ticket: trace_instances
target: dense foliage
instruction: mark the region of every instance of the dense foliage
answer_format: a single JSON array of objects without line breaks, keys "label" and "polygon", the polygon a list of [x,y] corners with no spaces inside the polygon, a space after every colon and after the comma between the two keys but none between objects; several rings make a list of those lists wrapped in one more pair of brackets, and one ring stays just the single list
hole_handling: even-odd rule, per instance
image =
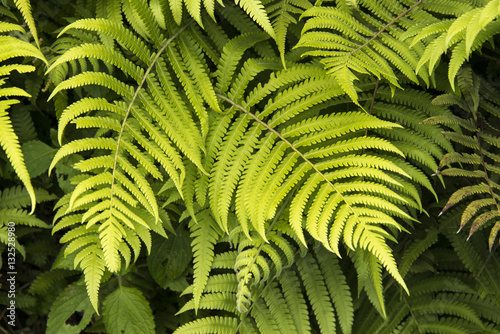
[{"label": "dense foliage", "polygon": [[15,307],[15,316],[5,308],[0,329],[6,333],[338,333],[500,333],[500,264],[498,253],[500,222],[500,112],[498,35],[500,31],[500,0],[340,0],[332,1],[286,0],[186,1],[164,0],[1,0],[0,9],[0,237],[2,278],[16,278],[2,281],[1,304]]}]

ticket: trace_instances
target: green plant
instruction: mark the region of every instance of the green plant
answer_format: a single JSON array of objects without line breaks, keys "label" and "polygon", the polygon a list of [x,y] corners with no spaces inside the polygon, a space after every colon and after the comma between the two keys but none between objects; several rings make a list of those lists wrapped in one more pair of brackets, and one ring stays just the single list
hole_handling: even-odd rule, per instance
[{"label": "green plant", "polygon": [[[8,98],[14,96],[30,97],[31,95],[21,88],[13,86],[0,88],[0,124],[0,144],[19,179],[23,182],[30,196],[32,204],[32,214],[35,208],[36,199],[30,176],[26,168],[20,146],[18,137],[14,131],[11,120],[8,113],[8,109],[13,105],[19,103],[20,100]],[[25,1],[17,1],[17,5],[27,23],[30,33],[35,38],[36,47],[28,42],[28,34],[22,26],[8,22],[2,22],[0,28],[0,32],[4,34],[0,38],[1,49],[0,50],[0,62],[10,61],[12,58],[25,57],[32,57],[37,58],[47,63],[44,56],[40,50],[35,23],[30,10],[29,2]],[[16,71],[20,73],[27,73],[35,70],[35,66],[13,62],[1,64],[0,71],[0,87],[6,83],[12,71]],[[1,14],[14,16],[7,9],[3,9]],[[14,37],[14,33],[18,33],[23,39]]]},{"label": "green plant", "polygon": [[[29,190],[33,180],[59,198],[47,218],[53,219],[52,234],[62,245],[52,267],[40,271],[29,291],[32,297],[45,300],[51,292],[58,295],[47,314],[47,332],[69,332],[282,333],[475,333],[498,332],[500,295],[494,276],[499,273],[494,254],[481,247],[482,226],[491,220],[490,251],[496,251],[497,219],[498,102],[482,62],[496,70],[497,1],[422,0],[369,0],[328,2],[247,0],[230,3],[199,1],[79,0],[65,15],[41,25],[42,43],[40,48],[27,2],[15,1],[38,46],[13,38],[23,28],[4,21],[10,43],[23,43],[32,52],[14,56],[47,59],[47,68],[38,63],[36,84],[29,84],[33,106],[42,104],[57,124],[43,135],[28,135],[22,151],[42,162],[31,168],[31,178],[21,171],[22,156],[13,143],[5,146],[9,161],[32,198],[51,200],[54,196]],[[450,231],[470,222],[479,239],[472,244]],[[469,205],[438,216],[437,206],[446,210],[472,194],[479,195]],[[34,15],[43,23],[48,4],[32,4]],[[484,171],[446,167],[453,163],[483,166]],[[443,188],[449,175],[460,177],[459,183]],[[17,132],[32,132],[9,126],[10,141]],[[26,65],[13,62],[5,68],[20,70]],[[468,185],[468,178],[482,179],[481,185]],[[63,8],[64,0],[53,0],[55,7]],[[53,158],[49,166],[42,157]]]},{"label": "green plant", "polygon": [[[486,224],[494,223],[488,241],[490,252],[493,248],[500,226],[500,222],[496,220],[500,213],[498,202],[498,169],[495,165],[498,161],[498,155],[495,151],[499,148],[497,127],[499,112],[497,104],[496,91],[485,81],[473,74],[470,68],[466,68],[459,75],[458,86],[461,93],[461,98],[453,94],[440,95],[434,99],[433,104],[445,104],[456,105],[468,116],[449,115],[442,117],[429,118],[426,123],[454,124],[460,127],[462,133],[450,132],[444,132],[443,135],[452,141],[467,148],[461,152],[450,152],[442,158],[436,174],[450,176],[459,176],[473,180],[479,180],[480,184],[467,185],[455,191],[451,196],[442,213],[466,198],[470,202],[462,214],[459,231],[471,221],[469,237]],[[459,168],[449,166],[452,164],[459,164]],[[471,169],[467,168],[469,164]]]}]

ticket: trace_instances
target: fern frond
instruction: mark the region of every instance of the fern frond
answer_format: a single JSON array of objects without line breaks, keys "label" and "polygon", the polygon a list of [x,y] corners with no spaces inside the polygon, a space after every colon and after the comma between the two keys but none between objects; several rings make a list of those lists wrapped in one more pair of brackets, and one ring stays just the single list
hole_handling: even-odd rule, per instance
[{"label": "fern frond", "polygon": [[[451,50],[451,57],[449,66],[448,77],[450,83],[453,89],[455,89],[455,79],[460,67],[464,61],[468,59],[472,51],[479,49],[492,35],[498,34],[498,25],[495,20],[499,16],[498,7],[498,2],[495,0],[460,8],[454,7],[460,10],[454,11],[444,11],[449,15],[455,16],[457,18],[440,21],[429,22],[426,27],[416,34],[414,41],[429,40],[429,41],[423,56],[420,60],[416,70],[418,74],[420,66],[428,62],[429,71],[431,71],[438,60],[447,50]],[[443,13],[443,11],[433,6],[429,6],[428,10]],[[434,41],[430,42],[430,36],[434,37]]]},{"label": "fern frond", "polygon": [[53,91],[49,99],[49,100],[53,98],[56,94],[63,90],[74,89],[74,88],[86,85],[99,85],[109,89],[113,91],[120,96],[123,96],[131,100],[133,96],[133,89],[130,85],[126,85],[118,79],[113,76],[106,73],[100,72],[93,72],[89,71],[87,72],[81,73],[66,80],[57,86]]},{"label": "fern frond", "polygon": [[265,10],[260,0],[235,0],[236,5],[239,5],[252,19],[254,21],[258,24],[274,39],[276,39],[276,34]]},{"label": "fern frond", "polygon": [[[100,85],[116,93],[114,102],[106,98],[87,97],[76,101],[61,113],[58,140],[62,141],[64,130],[71,122],[78,128],[98,128],[96,136],[72,141],[66,144],[58,151],[51,165],[51,169],[66,156],[84,151],[101,150],[73,166],[82,173],[80,179],[67,202],[62,201],[56,219],[63,218],[63,214],[77,213],[82,225],[99,227],[95,233],[80,234],[75,231],[75,236],[67,248],[67,252],[79,251],[77,258],[81,262],[89,249],[86,245],[103,250],[98,256],[100,269],[103,262],[109,271],[115,272],[120,269],[122,256],[127,266],[131,259],[131,247],[137,260],[140,249],[140,240],[151,250],[151,229],[166,238],[162,219],[168,227],[168,216],[163,214],[158,207],[156,195],[151,186],[151,178],[162,180],[168,175],[178,190],[182,192],[186,169],[182,153],[201,169],[202,136],[189,105],[189,95],[178,91],[171,78],[172,74],[191,82],[191,94],[200,103],[193,109],[199,114],[201,125],[206,124],[205,102],[217,110],[217,103],[210,79],[199,72],[206,67],[201,51],[193,38],[186,36],[178,37],[186,30],[190,23],[180,28],[172,27],[173,32],[163,23],[157,23],[155,14],[140,1],[131,1],[123,4],[122,10],[133,29],[125,28],[124,23],[105,19],[88,19],[77,21],[65,28],[62,33],[83,36],[82,42],[77,43],[52,63],[49,72],[58,76],[56,87],[49,98],[57,97],[66,90],[76,89],[90,85]],[[82,73],[73,65],[77,60],[105,63],[107,71],[94,66],[92,71],[82,67]],[[176,58],[182,65],[168,68],[164,58],[164,53],[177,54]],[[87,280],[88,289],[92,291],[93,305],[96,306],[96,290],[100,286],[94,273],[94,281]],[[74,220],[62,220],[55,228],[73,227]],[[74,66],[73,76],[64,80],[67,65]],[[92,39],[95,33],[107,37],[100,42]],[[209,90],[205,100],[198,98],[199,94]],[[149,50],[152,43],[158,49],[154,55]],[[189,134],[177,132],[182,126]],[[171,34],[170,39],[164,39],[164,34]],[[137,54],[136,58],[129,58],[130,53]],[[110,71],[121,71],[120,76]],[[177,38],[181,43],[172,42]],[[98,135],[106,133],[105,138]]]},{"label": "fern frond", "polygon": [[427,231],[425,238],[416,241],[406,250],[401,259],[400,265],[399,269],[403,279],[409,271],[414,261],[424,252],[438,240],[437,230],[432,229]]},{"label": "fern frond", "polygon": [[[458,76],[458,84],[462,94],[462,99],[450,99],[461,106],[468,114],[468,118],[455,116],[435,119],[430,118],[430,121],[452,124],[458,124],[462,130],[461,134],[453,132],[444,133],[455,142],[467,148],[467,152],[449,154],[443,157],[436,174],[462,177],[470,179],[478,179],[473,184],[459,188],[450,197],[441,214],[461,201],[467,200],[468,204],[462,215],[459,232],[468,222],[472,221],[469,237],[477,231],[483,225],[488,223],[493,224],[488,242],[490,250],[496,238],[500,225],[499,221],[498,186],[495,181],[499,170],[492,165],[497,161],[497,150],[499,146],[497,140],[497,129],[491,124],[499,116],[494,112],[500,108],[496,105],[490,104],[483,108],[484,103],[480,100],[480,89],[481,79],[474,75],[469,68],[464,68]],[[471,165],[460,168],[452,167],[452,164],[462,164]]]},{"label": "fern frond", "polygon": [[[321,250],[317,252],[318,260],[310,253],[296,263],[295,258],[299,249],[298,239],[294,243],[286,242],[281,233],[286,231],[286,221],[279,220],[274,223],[268,233],[269,244],[265,243],[256,232],[252,232],[252,239],[247,238],[240,226],[231,232],[229,241],[238,248],[238,252],[228,251],[219,253],[214,258],[211,270],[224,271],[224,273],[211,273],[200,299],[200,308],[215,311],[225,311],[240,317],[236,330],[245,333],[283,333],[309,333],[312,324],[321,326],[335,324],[334,306],[336,307],[342,328],[348,333],[352,322],[352,303],[343,272],[333,254]],[[293,251],[293,262],[290,267],[282,267],[279,262],[285,260],[287,251]],[[195,302],[192,298],[184,306],[180,312],[184,312],[195,309]],[[306,301],[306,297],[317,307],[314,313],[308,314]],[[244,300],[244,316],[238,310],[239,300]],[[336,332],[336,326],[322,327],[327,332]],[[325,302],[330,308],[330,319],[324,311]],[[185,290],[183,294],[194,292],[194,284]],[[288,243],[287,247],[279,246],[274,240]],[[286,206],[282,206],[279,216],[283,213]],[[197,320],[187,323],[193,325]],[[289,250],[281,253],[282,248]]]},{"label": "fern frond", "polygon": [[96,246],[98,245],[94,245],[87,248],[85,254],[86,254],[84,258],[80,260],[78,264],[84,273],[87,290],[88,295],[93,306],[98,314],[98,293],[102,277],[105,271],[106,265],[102,251]]},{"label": "fern frond", "polygon": [[325,282],[329,292],[332,297],[333,304],[335,308],[339,323],[343,333],[347,334],[351,333],[354,317],[354,310],[353,303],[348,284],[336,258],[323,249],[317,252],[318,263],[325,279]]},{"label": "fern frond", "polygon": [[174,333],[179,334],[184,334],[182,333],[191,334],[191,333],[195,334],[200,333],[198,334],[208,333],[214,331],[218,333],[225,334],[230,334],[234,333],[238,323],[236,318],[232,317],[210,316],[212,317],[207,317],[198,319],[194,321],[184,325],[178,328]]},{"label": "fern frond", "polygon": [[[214,292],[216,293],[206,293],[201,296],[199,303],[198,309],[215,309],[222,310],[230,312],[234,310],[234,294],[221,292],[223,293]],[[195,308],[193,298],[180,309],[178,313],[183,313],[189,310],[194,310]]]},{"label": "fern frond", "polygon": [[[50,228],[50,226],[40,219],[33,216],[32,214],[20,209],[0,209],[0,242],[5,245],[6,245],[12,242],[10,238],[12,232],[8,230],[9,223],[14,223],[17,225],[22,226],[22,225],[26,226],[42,228]],[[16,250],[18,250],[23,257],[26,258],[26,254],[25,247],[18,242],[16,242],[15,245]]]},{"label": "fern frond", "polygon": [[198,214],[198,223],[192,222],[191,226],[192,244],[194,260],[194,274],[193,291],[194,309],[197,310],[200,306],[201,297],[207,283],[211,267],[214,260],[214,245],[219,237],[215,221],[211,216],[209,212],[206,210]]},{"label": "fern frond", "polygon": [[[31,5],[29,1],[30,0],[14,0],[14,2],[16,6],[21,13],[24,19],[27,24],[30,31],[33,37],[38,48],[39,50],[40,48],[36,26],[35,21],[32,15],[31,10]],[[44,59],[43,57],[39,59]]]},{"label": "fern frond", "polygon": [[[314,51],[306,51],[304,55],[319,56],[328,73],[335,79],[354,102],[358,104],[358,96],[354,84],[358,77],[354,72],[361,74],[370,74],[379,78],[385,78],[394,86],[399,87],[398,81],[391,65],[397,68],[411,80],[417,83],[418,79],[415,75],[413,70],[419,57],[418,48],[410,49],[408,45],[391,36],[399,33],[396,26],[405,24],[400,22],[420,4],[420,0],[407,9],[399,5],[400,14],[386,13],[386,17],[374,17],[384,9],[377,7],[369,1],[361,1],[361,5],[366,5],[374,13],[357,12],[364,20],[358,20],[349,12],[338,8],[324,7],[313,7],[304,12],[302,17],[309,17],[303,28],[300,40],[296,47],[311,47]],[[378,31],[363,23],[368,21],[375,28],[381,27]],[[420,75],[424,81],[429,81],[425,75]]]},{"label": "fern frond", "polygon": [[291,314],[287,304],[276,282],[266,287],[263,293],[263,298],[264,298],[272,316],[275,319],[279,329],[284,332],[289,333],[297,333],[292,317],[293,315]]},{"label": "fern frond", "polygon": [[310,332],[310,324],[307,307],[300,285],[297,275],[292,271],[285,271],[280,275],[278,279],[283,289],[283,294],[292,315],[292,319],[294,323],[297,333],[306,333]]},{"label": "fern frond", "polygon": [[304,283],[308,298],[311,304],[314,313],[322,333],[335,333],[335,316],[332,305],[328,297],[327,287],[321,278],[322,276],[316,263],[313,259],[311,255],[306,255],[305,259],[299,259],[298,266],[302,279]]},{"label": "fern frond", "polygon": [[297,20],[304,11],[312,7],[312,4],[307,0],[285,0],[283,1],[265,1],[264,4],[270,20],[276,34],[276,41],[283,65],[286,66],[285,55],[285,43],[287,39],[288,31],[289,26],[297,23]]},{"label": "fern frond", "polygon": [[[242,228],[237,228],[230,233],[234,244],[240,237],[243,240],[238,242],[238,254],[234,266],[239,284],[236,296],[236,306],[239,312],[246,312],[251,301],[252,297],[251,287],[266,282],[271,279],[280,276],[285,267],[289,267],[294,262],[295,254],[295,248],[293,244],[285,238],[277,233],[273,230],[267,231],[266,236],[270,243],[266,244],[259,234],[252,233],[249,238],[245,238],[240,235],[244,231],[246,236],[249,233]],[[274,228],[278,229],[281,224],[278,222],[273,223]]]},{"label": "fern frond", "polygon": [[20,26],[16,24],[7,22],[0,22],[0,33],[15,31],[17,31],[26,34],[26,31]]},{"label": "fern frond", "polygon": [[251,314],[255,320],[258,328],[261,333],[280,333],[277,322],[272,316],[270,311],[266,304],[261,300],[257,300],[254,304],[254,306],[251,311]]},{"label": "fern frond", "polygon": [[[29,206],[31,202],[31,197],[28,191],[22,187],[18,186],[5,189],[0,192],[0,208],[7,208],[11,209],[18,208],[23,208]],[[58,197],[50,193],[47,190],[35,188],[34,190],[37,203],[54,200]]]},{"label": "fern frond", "polygon": [[266,39],[265,35],[261,33],[248,33],[235,38],[224,45],[218,69],[216,73],[218,78],[217,91],[220,94],[225,94],[232,80],[238,64],[244,52],[255,44]]},{"label": "fern frond", "polygon": [[115,39],[128,50],[141,59],[144,63],[149,65],[152,56],[145,43],[132,32],[119,23],[114,20],[97,18],[98,19],[85,19],[79,20],[65,27],[59,34],[60,36],[72,29],[79,29],[99,32],[100,33],[105,34],[114,39]]},{"label": "fern frond", "polygon": [[57,269],[55,269],[50,271],[44,272],[37,276],[35,280],[31,284],[28,291],[32,294],[44,294],[59,281],[64,281],[66,277],[72,276],[76,273],[72,271]]},{"label": "fern frond", "polygon": [[181,35],[179,38],[179,42],[180,50],[187,68],[190,72],[194,81],[198,83],[198,88],[203,98],[212,109],[216,111],[221,112],[212,84],[205,70],[207,66],[202,57],[201,56],[201,49],[196,45],[192,39],[187,36]]},{"label": "fern frond", "polygon": [[[399,126],[391,122],[358,111],[319,114],[325,107],[345,103],[340,97],[342,89],[330,80],[320,68],[308,65],[288,66],[286,71],[275,72],[267,82],[261,80],[245,97],[242,88],[253,81],[255,76],[262,71],[262,67],[251,68],[256,62],[247,61],[239,78],[231,74],[240,56],[236,55],[227,65],[229,71],[219,87],[235,99],[218,93],[219,98],[227,103],[227,114],[215,117],[209,130],[206,169],[212,171],[209,179],[202,177],[199,185],[208,185],[208,197],[214,217],[223,230],[227,230],[229,211],[234,202],[238,222],[247,236],[256,230],[265,241],[267,227],[288,192],[294,192],[290,208],[290,225],[297,238],[305,244],[304,229],[327,248],[337,252],[340,239],[354,248],[359,245],[357,240],[353,240],[355,225],[364,226],[355,231],[357,239],[367,224],[401,227],[390,215],[411,219],[409,215],[394,203],[421,208],[419,191],[406,178],[410,177],[433,192],[432,186],[423,172],[399,158],[404,155],[400,149],[379,137],[382,133],[392,140],[399,137],[401,147],[419,162],[434,170],[438,169],[435,159],[441,157],[443,148],[450,149],[449,143],[441,137],[439,127],[427,128],[419,123],[428,115],[439,115],[447,112],[441,107],[422,107],[423,112],[415,110],[409,117],[402,108],[401,115],[393,116],[388,111],[380,111],[381,118],[393,117],[406,123],[415,133],[394,134],[383,129],[395,129]],[[430,104],[430,96],[422,96],[416,101],[404,94],[394,101],[384,89],[384,99],[414,108]],[[378,243],[375,248],[382,247],[379,254],[370,248],[386,268],[390,267],[398,282],[403,283],[402,277],[398,276],[394,259],[389,257],[388,248]],[[426,139],[433,153],[423,157],[412,155],[412,149],[421,150]],[[374,177],[365,183],[353,179],[362,172]],[[379,237],[391,239],[390,234],[377,230]],[[366,215],[360,210],[367,207],[374,212]],[[350,228],[344,231],[344,224],[348,218]],[[261,269],[252,271],[257,275],[262,275]],[[217,73],[224,73],[220,66]]]},{"label": "fern frond", "polygon": [[[359,243],[360,247],[369,251],[373,254],[395,279],[408,293],[408,289],[396,266],[395,261],[391,253],[391,249],[383,242],[383,236],[379,234],[376,230],[372,230],[368,227],[363,229],[360,233],[359,239]],[[361,230],[360,227],[357,227],[358,230]],[[356,234],[357,231],[353,232]]]},{"label": "fern frond", "polygon": [[[17,135],[15,133],[7,110],[11,105],[20,102],[17,100],[4,100],[0,102],[0,145],[5,152],[17,175],[26,188],[31,199],[32,207],[31,213],[33,213],[36,205],[36,198],[35,191],[31,183],[31,180],[27,169],[25,165],[23,156]],[[0,90],[0,97],[12,95],[4,88]],[[29,96],[27,93],[19,89],[14,94],[21,94],[25,96]],[[3,80],[1,80],[0,85],[3,84]]]},{"label": "fern frond", "polygon": [[[432,258],[432,263],[423,270],[408,271],[405,277],[411,295],[401,295],[398,287],[393,286],[387,287],[384,293],[387,303],[387,319],[374,319],[375,310],[364,303],[364,299],[359,300],[362,306],[357,312],[358,318],[354,319],[354,332],[379,333],[401,333],[418,331],[418,328],[435,331],[465,333],[473,331],[486,331],[497,326],[498,321],[483,313],[483,307],[497,303],[488,296],[480,297],[477,290],[472,287],[474,279],[474,273],[468,271],[458,260],[457,255],[462,254],[462,250],[457,254],[451,252],[447,255],[443,254],[444,249],[438,244],[433,245],[439,232],[434,230],[425,238],[417,241],[409,240],[410,244],[403,257],[410,261],[425,261]],[[458,242],[458,235],[454,234],[448,234],[452,239],[454,245],[469,248],[463,239]],[[478,255],[472,249],[468,249],[471,255]],[[476,267],[481,265],[479,258],[474,258],[480,262]],[[435,271],[439,269],[439,276]]]}]

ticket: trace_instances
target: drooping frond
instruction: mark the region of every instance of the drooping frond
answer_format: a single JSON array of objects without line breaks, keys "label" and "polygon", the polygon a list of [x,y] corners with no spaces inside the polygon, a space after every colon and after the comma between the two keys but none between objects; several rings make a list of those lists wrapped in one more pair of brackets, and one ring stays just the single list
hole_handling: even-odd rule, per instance
[{"label": "drooping frond", "polygon": [[[5,87],[9,75],[14,71],[21,73],[31,72],[35,70],[35,66],[23,64],[17,58],[23,57],[24,58],[33,57],[46,62],[45,57],[38,48],[27,42],[11,36],[0,35],[0,139],[0,145],[5,152],[15,172],[26,188],[31,197],[32,207],[31,213],[34,212],[36,200],[34,191],[28,171],[26,168],[18,137],[13,128],[11,118],[8,112],[12,105],[19,103],[19,100],[12,98],[14,96],[31,97],[26,91],[18,87]],[[30,10],[29,2],[17,0],[16,5],[22,13],[38,45],[35,26]],[[8,33],[13,31],[17,31],[27,35],[22,27],[13,23],[4,22],[0,31],[2,33]],[[12,59],[17,59],[14,63],[6,64],[1,64]]]},{"label": "drooping frond", "polygon": [[[38,35],[34,18],[33,18],[31,10],[31,5],[29,1],[30,0],[14,0],[14,2],[17,8],[21,13],[31,33],[38,48],[39,50],[40,48],[39,42],[38,38]],[[44,58],[39,58],[42,59]]]},{"label": "drooping frond", "polygon": [[[497,178],[500,171],[496,165],[500,160],[500,156],[498,152],[500,145],[498,138],[499,131],[495,125],[500,114],[499,107],[490,97],[496,95],[488,83],[473,74],[469,68],[464,68],[458,77],[458,83],[463,98],[454,100],[467,114],[466,118],[454,115],[430,118],[424,122],[429,123],[439,123],[449,125],[459,125],[462,130],[461,133],[447,131],[442,134],[454,143],[467,148],[462,152],[452,152],[445,155],[436,171],[437,175],[461,177],[469,179],[471,183],[460,188],[451,195],[441,214],[450,208],[461,202],[467,203],[462,215],[459,231],[471,222],[469,237],[485,225],[492,225],[488,243],[491,251],[500,229],[500,209],[498,201],[498,191],[500,187],[497,182]],[[436,98],[435,103],[443,103],[443,99]]]}]

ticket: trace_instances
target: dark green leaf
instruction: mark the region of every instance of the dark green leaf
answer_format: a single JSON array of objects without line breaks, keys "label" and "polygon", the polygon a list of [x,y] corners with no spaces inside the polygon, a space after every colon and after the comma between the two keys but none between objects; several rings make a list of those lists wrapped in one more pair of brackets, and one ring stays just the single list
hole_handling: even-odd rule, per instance
[{"label": "dark green leaf", "polygon": [[172,235],[167,239],[153,234],[153,244],[151,253],[148,259],[148,265],[150,273],[157,283],[164,288],[166,288],[168,284],[183,274],[187,266],[191,262],[192,256],[190,242],[190,238],[188,233],[182,226],[176,229],[176,235]]},{"label": "dark green leaf", "polygon": [[87,295],[87,292],[84,285],[78,285],[78,283],[73,283],[66,288],[57,298],[51,308],[48,316],[47,327],[47,333],[70,334],[74,333],[75,334],[81,333],[89,323],[94,313],[94,310]]},{"label": "dark green leaf", "polygon": [[147,301],[140,291],[134,288],[130,288],[121,286],[115,291],[107,297],[103,304],[103,316],[106,329],[108,334],[120,334],[124,333],[128,334],[141,333],[139,334],[150,333],[154,333],[155,326],[152,312]]},{"label": "dark green leaf", "polygon": [[42,142],[38,140],[33,140],[22,145],[22,149],[25,160],[26,166],[31,177],[35,177],[47,172],[51,162],[57,150],[53,148]]}]

